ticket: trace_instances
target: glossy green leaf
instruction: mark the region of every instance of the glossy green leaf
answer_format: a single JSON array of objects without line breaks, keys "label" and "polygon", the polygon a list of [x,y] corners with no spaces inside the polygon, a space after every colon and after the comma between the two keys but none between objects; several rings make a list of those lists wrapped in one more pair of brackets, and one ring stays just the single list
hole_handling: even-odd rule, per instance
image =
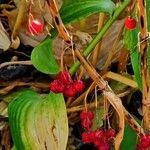
[{"label": "glossy green leaf", "polygon": [[130,50],[130,57],[134,73],[135,77],[136,80],[138,84],[138,87],[141,91],[142,89],[142,81],[140,67],[140,54],[138,48],[138,30],[136,29],[134,30],[126,30],[124,37],[124,43],[126,47]]},{"label": "glossy green leaf", "polygon": [[38,46],[34,48],[31,54],[31,59],[32,63],[37,70],[46,74],[57,74],[59,71],[59,66],[56,61],[54,57],[53,51],[52,48],[52,43],[53,39],[49,38],[47,38],[42,42],[38,45]]},{"label": "glossy green leaf", "polygon": [[121,144],[120,150],[125,150],[129,149],[132,150],[136,150],[137,138],[137,134],[136,134],[134,130],[133,132],[133,129],[127,124],[126,123],[125,128],[123,140]]},{"label": "glossy green leaf", "polygon": [[30,149],[43,150],[49,149],[58,150],[66,150],[66,148],[68,137],[68,124],[67,113],[64,98],[62,94],[57,94],[51,93],[48,95],[41,96],[35,92],[30,90],[26,90],[28,91],[23,91],[17,94],[10,103],[8,108],[9,120],[10,129],[12,137],[15,147],[16,150],[26,150]]},{"label": "glossy green leaf", "polygon": [[103,12],[107,12],[111,14],[115,8],[115,4],[110,0],[65,0],[63,5],[61,9],[60,10],[60,14],[62,19],[65,24],[69,24],[76,21],[83,19],[83,18],[88,16],[94,13]]}]

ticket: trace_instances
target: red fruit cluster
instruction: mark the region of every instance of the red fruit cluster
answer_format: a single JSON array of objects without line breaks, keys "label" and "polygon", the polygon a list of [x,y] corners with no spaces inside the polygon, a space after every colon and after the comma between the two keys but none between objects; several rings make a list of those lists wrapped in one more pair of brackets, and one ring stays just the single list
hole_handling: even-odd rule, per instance
[{"label": "red fruit cluster", "polygon": [[95,146],[99,148],[99,150],[109,150],[112,142],[115,137],[115,130],[111,128],[107,129],[109,130],[104,130],[103,128],[99,128],[101,129],[97,129],[96,131],[91,131],[83,132],[82,135],[82,141],[85,143],[90,144],[88,143],[93,143]]},{"label": "red fruit cluster", "polygon": [[146,135],[141,134],[139,140],[139,144],[137,146],[136,150],[147,150],[145,149],[150,148],[150,134],[144,134]]},{"label": "red fruit cluster", "polygon": [[82,127],[86,130],[86,131],[82,133],[82,141],[85,143],[90,144],[88,143],[93,143],[95,146],[99,148],[99,150],[109,150],[110,146],[110,145],[112,142],[115,136],[115,130],[111,128],[110,128],[107,130],[102,129],[104,128],[100,128],[94,131],[90,131],[90,130],[92,126],[94,117],[94,113],[90,111],[82,111],[80,114],[80,118]]},{"label": "red fruit cluster", "polygon": [[130,30],[132,30],[136,28],[136,20],[133,18],[130,17],[126,19],[125,22],[125,27]]},{"label": "red fruit cluster", "polygon": [[73,82],[73,81],[69,72],[67,71],[63,71],[59,73],[56,78],[53,82],[51,82],[50,86],[50,90],[55,93],[62,93],[65,95],[63,96],[69,97],[73,97],[75,96],[77,92],[82,92],[84,90],[85,86],[84,82],[81,80],[77,80]]},{"label": "red fruit cluster", "polygon": [[86,130],[90,130],[91,126],[92,128],[93,123],[94,113],[90,111],[82,111],[80,114],[80,118],[82,127]]}]

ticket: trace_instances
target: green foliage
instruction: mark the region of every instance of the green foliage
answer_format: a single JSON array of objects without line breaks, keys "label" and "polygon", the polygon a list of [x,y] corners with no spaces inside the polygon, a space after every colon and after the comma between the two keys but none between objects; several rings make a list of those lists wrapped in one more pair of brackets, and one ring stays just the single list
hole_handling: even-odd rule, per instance
[{"label": "green foliage", "polygon": [[120,150],[125,150],[129,149],[132,150],[136,150],[137,137],[137,133],[136,135],[135,131],[133,131],[133,130],[127,123],[125,126],[125,130],[123,140],[121,145]]},{"label": "green foliage", "polygon": [[[69,24],[73,22],[77,21],[94,13],[101,12],[105,12],[112,13],[115,7],[114,3],[110,0],[87,0],[77,0],[69,1],[71,0],[66,0],[63,5],[60,11],[61,11],[61,17],[65,24]],[[34,48],[31,55],[31,59],[32,63],[37,70],[46,74],[57,74],[59,70],[58,64],[56,63],[52,50],[52,46],[53,38],[47,38],[42,42],[38,45],[38,46]],[[55,34],[57,32],[53,30]]]},{"label": "green foliage", "polygon": [[94,13],[101,12],[107,12],[111,14],[114,10],[115,8],[115,4],[110,0],[65,0],[63,5],[61,9],[60,10],[60,14],[65,25],[66,24],[70,24],[70,23],[78,21]]},{"label": "green foliage", "polygon": [[33,50],[31,56],[31,60],[35,68],[40,71],[46,74],[57,74],[59,70],[59,67],[54,57],[53,51],[52,48],[52,43],[53,39],[49,38],[46,38],[45,40],[36,47]]},{"label": "green foliage", "polygon": [[124,37],[124,43],[126,47],[130,50],[130,56],[133,69],[136,81],[137,81],[139,89],[142,90],[142,81],[141,77],[140,64],[139,66],[140,62],[140,55],[138,47],[138,29],[134,29],[136,30],[126,30]]},{"label": "green foliage", "polygon": [[15,147],[13,147],[17,150],[34,150],[32,149],[41,150],[39,149],[45,150],[46,148],[56,150],[60,149],[61,150],[65,150],[66,148],[67,141],[68,137],[68,125],[67,114],[65,104],[65,102],[62,94],[55,94],[51,93],[47,96],[40,96],[36,93],[32,91],[28,90],[27,91],[23,91],[17,94],[10,103],[8,109],[9,120],[10,128],[11,133]]}]

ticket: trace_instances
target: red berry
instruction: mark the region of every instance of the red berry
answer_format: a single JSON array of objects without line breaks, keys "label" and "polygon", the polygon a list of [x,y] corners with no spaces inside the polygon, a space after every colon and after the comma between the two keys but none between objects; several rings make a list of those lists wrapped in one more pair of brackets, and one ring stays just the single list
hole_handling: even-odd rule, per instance
[{"label": "red berry", "polygon": [[125,27],[130,30],[131,30],[135,29],[136,25],[136,20],[134,18],[130,18],[130,17],[126,19],[125,22]]},{"label": "red berry", "polygon": [[140,145],[137,145],[136,150],[147,150]]},{"label": "red berry", "polygon": [[99,147],[99,150],[109,150],[110,149],[110,145],[106,142],[102,143],[101,143]]},{"label": "red berry", "polygon": [[77,92],[82,92],[84,90],[85,86],[84,82],[81,80],[76,80],[78,81],[74,81],[73,86],[74,84],[74,88],[75,88]]},{"label": "red berry", "polygon": [[112,140],[115,136],[115,130],[111,128],[109,128],[109,129],[105,131],[105,136],[107,140]]},{"label": "red berry", "polygon": [[74,85],[70,84],[66,86],[63,91],[64,96],[69,97],[74,97],[76,93],[76,91],[73,86]]},{"label": "red berry", "polygon": [[53,80],[55,81],[51,82],[50,86],[50,90],[55,93],[60,93],[64,91],[64,85],[58,80]]},{"label": "red berry", "polygon": [[81,121],[85,119],[85,118],[89,118],[91,121],[94,117],[94,113],[91,111],[83,111],[80,113],[80,117]]},{"label": "red berry", "polygon": [[57,77],[57,79],[61,81],[63,84],[67,85],[72,83],[72,79],[70,73],[67,71],[63,71],[59,73]]},{"label": "red berry", "polygon": [[29,32],[34,35],[34,34],[38,34],[42,32],[43,30],[43,24],[38,20],[32,20],[28,25]]},{"label": "red berry", "polygon": [[140,143],[141,147],[146,148],[148,148],[150,145],[150,135],[141,135],[140,138]]},{"label": "red berry", "polygon": [[92,142],[91,133],[92,132],[83,132],[82,135],[82,140],[84,143],[88,143],[87,144]]},{"label": "red berry", "polygon": [[103,138],[104,140],[105,133],[103,129],[101,128],[100,128],[96,130],[95,133],[95,140],[104,141]]},{"label": "red berry", "polygon": [[81,121],[81,123],[82,127],[86,130],[88,130],[92,127],[93,123],[89,118],[87,118]]}]

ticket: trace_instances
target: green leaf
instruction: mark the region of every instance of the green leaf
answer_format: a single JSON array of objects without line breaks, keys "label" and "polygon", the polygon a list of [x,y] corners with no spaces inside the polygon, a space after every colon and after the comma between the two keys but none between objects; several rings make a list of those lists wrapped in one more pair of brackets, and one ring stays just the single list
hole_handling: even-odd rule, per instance
[{"label": "green leaf", "polygon": [[95,116],[93,120],[92,131],[93,131],[101,127],[102,127],[103,123],[104,109],[104,107],[100,107],[100,108],[95,110],[94,113]]},{"label": "green leaf", "polygon": [[65,150],[66,148],[68,137],[68,124],[67,113],[64,98],[62,94],[57,94],[51,93],[48,95],[41,96],[36,93],[36,92],[29,90],[25,91],[24,91],[17,94],[10,103],[8,109],[10,130],[16,150],[20,150],[20,149],[24,150],[33,149],[40,150],[40,149],[44,150],[49,149],[58,150]]},{"label": "green leaf", "polygon": [[80,20],[94,13],[103,12],[107,12],[111,14],[114,10],[115,8],[115,4],[110,0],[65,0],[63,5],[61,9],[60,10],[60,14],[62,19],[64,23],[65,24],[69,24]]},{"label": "green leaf", "polygon": [[52,48],[52,43],[53,39],[49,38],[47,38],[42,42],[38,45],[38,46],[34,48],[31,54],[31,60],[33,65],[37,70],[46,74],[57,74],[59,71],[59,67],[54,57],[53,51]]},{"label": "green leaf", "polygon": [[135,131],[133,131],[133,129],[127,124],[126,123],[125,128],[123,140],[121,144],[120,150],[127,150],[127,146],[130,150],[136,150],[137,137],[137,133],[136,135]]},{"label": "green leaf", "polygon": [[141,75],[140,64],[139,66],[140,62],[140,54],[138,48],[138,29],[134,29],[136,30],[126,30],[124,37],[124,43],[126,47],[130,50],[130,56],[133,69],[135,77],[136,80],[138,84],[138,87],[141,91],[142,89],[142,80]]}]

